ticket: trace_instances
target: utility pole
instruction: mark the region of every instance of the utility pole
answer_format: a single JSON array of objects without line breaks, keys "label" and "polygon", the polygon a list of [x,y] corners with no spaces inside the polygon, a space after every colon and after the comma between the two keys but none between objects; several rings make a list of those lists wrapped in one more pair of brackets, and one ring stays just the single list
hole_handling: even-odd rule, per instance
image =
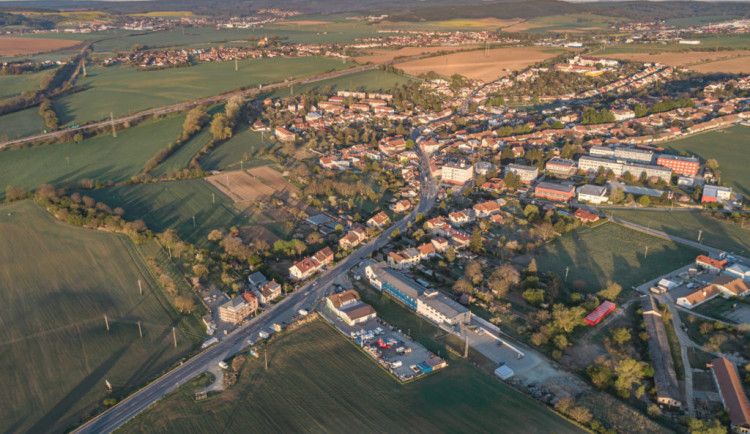
[{"label": "utility pole", "polygon": [[82,63],[82,68],[83,76],[86,77],[87,77],[87,73],[85,64],[85,60],[83,60]]},{"label": "utility pole", "polygon": [[264,351],[265,367],[266,372],[268,370],[267,355],[267,351]]},{"label": "utility pole", "polygon": [[196,223],[195,216],[193,216],[192,219],[194,228],[196,227]]},{"label": "utility pole", "polygon": [[142,287],[142,283],[141,279],[138,279],[138,283],[140,295],[143,295]]},{"label": "utility pole", "polygon": [[468,360],[469,346],[468,334],[466,330],[466,326],[464,326],[464,337],[465,341],[464,358]]},{"label": "utility pole", "polygon": [[104,314],[105,325],[108,332],[110,330],[108,322],[108,319],[106,314]]},{"label": "utility pole", "polygon": [[701,242],[702,234],[702,230],[699,230],[698,241],[700,244]]},{"label": "utility pole", "polygon": [[567,280],[570,266],[566,266],[565,279],[564,281],[567,282]]},{"label": "utility pole", "polygon": [[68,156],[65,157],[67,164],[67,166],[70,167],[70,157]]},{"label": "utility pole", "polygon": [[648,258],[647,257],[649,246],[646,246],[645,250],[644,259]]},{"label": "utility pole", "polygon": [[110,112],[111,125],[112,129],[112,134],[115,139],[117,136],[117,134],[114,121],[113,114],[114,113]]},{"label": "utility pole", "polygon": [[173,337],[174,343],[174,347],[177,348],[177,343],[175,327],[172,327]]},{"label": "utility pole", "polygon": [[238,61],[235,57],[234,61],[235,59],[235,71],[238,71]]},{"label": "utility pole", "polygon": [[244,161],[242,160],[240,161],[241,167],[241,171],[244,171]]},{"label": "utility pole", "polygon": [[215,195],[216,194],[212,193],[212,203],[216,204],[215,203]]},{"label": "utility pole", "polygon": [[172,257],[171,251],[171,247],[170,246],[166,246],[168,247],[169,258],[171,259]]},{"label": "utility pole", "polygon": [[143,336],[142,333],[141,323],[139,320],[138,322],[139,333],[141,340]]}]

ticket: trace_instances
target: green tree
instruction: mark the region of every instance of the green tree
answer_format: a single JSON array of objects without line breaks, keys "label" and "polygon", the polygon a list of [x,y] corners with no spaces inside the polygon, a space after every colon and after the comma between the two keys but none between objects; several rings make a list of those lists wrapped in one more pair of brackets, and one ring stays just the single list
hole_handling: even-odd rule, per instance
[{"label": "green tree", "polygon": [[597,292],[597,295],[603,298],[611,301],[615,301],[621,292],[622,290],[622,286],[614,282],[609,281],[607,287],[601,291]]},{"label": "green tree", "polygon": [[464,274],[466,278],[470,280],[473,285],[478,285],[482,281],[484,277],[482,271],[482,265],[477,261],[470,261],[466,266],[464,270]]},{"label": "green tree", "polygon": [[580,306],[577,306],[569,308],[562,304],[560,303],[554,305],[552,313],[554,326],[566,333],[572,332],[575,328],[583,323],[583,318],[585,314],[584,308]]},{"label": "green tree", "polygon": [[474,288],[469,280],[465,278],[457,280],[454,284],[452,288],[456,293],[465,294],[471,294]]},{"label": "green tree", "polygon": [[638,200],[638,204],[643,207],[647,207],[649,206],[651,201],[648,195],[642,195]]},{"label": "green tree", "polygon": [[624,327],[620,327],[622,328],[617,328],[613,330],[612,335],[612,339],[618,346],[622,347],[627,342],[631,340],[631,334],[629,329]]},{"label": "green tree", "polygon": [[526,290],[522,293],[522,297],[528,302],[533,305],[538,306],[544,301],[545,293],[543,289],[535,289],[531,288]]},{"label": "green tree", "polygon": [[589,377],[594,385],[598,387],[603,389],[609,386],[611,382],[613,374],[611,369],[608,366],[595,364],[587,367],[586,372]]},{"label": "green tree", "polygon": [[228,139],[232,137],[232,129],[230,123],[225,114],[220,113],[215,115],[211,123],[210,127],[210,131],[212,136],[214,140],[218,141],[222,141]]},{"label": "green tree", "polygon": [[615,368],[616,379],[615,383],[615,387],[620,395],[625,398],[629,396],[629,392],[634,384],[638,384],[645,375],[644,370],[644,363],[630,358],[626,358],[618,362]]},{"label": "green tree", "polygon": [[481,233],[476,226],[473,230],[470,240],[469,248],[472,252],[477,254],[481,253],[484,249],[483,248],[483,242]]},{"label": "green tree", "polygon": [[456,258],[456,252],[453,246],[450,246],[446,251],[445,256],[446,260],[450,263],[454,262]]}]

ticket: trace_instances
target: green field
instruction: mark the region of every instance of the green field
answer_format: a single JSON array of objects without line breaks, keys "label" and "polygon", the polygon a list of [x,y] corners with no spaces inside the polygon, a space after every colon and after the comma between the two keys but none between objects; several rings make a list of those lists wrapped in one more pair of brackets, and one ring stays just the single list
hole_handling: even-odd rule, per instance
[{"label": "green field", "polygon": [[247,59],[239,62],[239,71],[235,71],[234,62],[220,62],[202,63],[192,67],[139,72],[136,68],[124,67],[92,67],[88,69],[88,76],[78,80],[77,85],[89,88],[84,91],[65,96],[55,101],[55,109],[63,124],[78,123],[89,120],[101,120],[109,117],[111,111],[116,116],[218,94],[245,87],[256,87],[260,84],[268,84],[282,81],[288,78],[310,76],[332,70],[347,67],[339,61],[321,57]]},{"label": "green field", "polygon": [[750,229],[744,229],[736,225],[720,221],[700,213],[680,211],[667,212],[640,210],[624,210],[611,211],[614,216],[623,220],[662,231],[669,234],[696,241],[700,231],[702,230],[702,242],[708,246],[741,254],[750,252]]},{"label": "green field", "polygon": [[719,163],[719,169],[721,173],[721,181],[727,186],[731,187],[737,192],[750,198],[750,176],[748,176],[748,168],[750,164],[750,127],[735,126],[724,130],[703,133],[682,139],[669,142],[663,145],[668,151],[677,152],[683,151],[694,154],[705,160],[710,159],[716,159]]},{"label": "green field", "polygon": [[597,55],[603,55],[623,53],[642,52],[664,52],[687,51],[699,51],[720,48],[726,48],[735,50],[750,49],[750,34],[738,34],[734,35],[717,35],[708,36],[694,35],[689,38],[701,40],[701,44],[696,46],[673,43],[659,44],[661,43],[649,44],[618,44],[594,51],[592,54]]},{"label": "green field", "polygon": [[270,138],[273,133],[269,132],[262,133],[250,130],[246,124],[242,122],[239,126],[233,137],[215,148],[201,160],[201,165],[204,170],[222,170],[236,166],[239,166],[239,161],[247,161],[249,156],[252,160],[243,167],[252,167],[254,162],[257,167],[257,165],[264,165],[271,162],[265,159],[261,160],[255,159],[260,151],[269,149],[273,144]]},{"label": "green field", "polygon": [[40,83],[43,78],[53,73],[53,70],[45,70],[32,73],[14,75],[0,75],[0,99],[15,96],[25,92],[32,92],[40,89]]},{"label": "green field", "polygon": [[[360,72],[307,84],[293,87],[294,96],[309,89],[329,87],[333,90],[387,91],[395,86],[399,86],[414,80],[416,80],[410,77],[386,72],[377,69]],[[280,89],[260,96],[260,97],[280,98],[289,97],[292,93],[292,89]]]},{"label": "green field", "polygon": [[182,128],[184,115],[177,115],[158,121],[153,121],[119,132],[117,139],[109,135],[104,135],[84,140],[81,144],[67,143],[6,151],[0,152],[0,184],[3,190],[0,194],[4,196],[4,188],[8,185],[19,186],[29,189],[47,183],[52,183],[58,185],[73,184],[84,178],[106,181],[123,182],[142,171],[143,166],[157,151],[176,139]]},{"label": "green field", "polygon": [[[66,427],[77,422],[106,397],[105,378],[118,390],[134,387],[162,371],[193,346],[187,335],[196,336],[200,331],[197,321],[175,323],[178,316],[159,290],[156,281],[133,243],[124,236],[99,231],[77,228],[60,223],[38,206],[28,200],[0,207],[0,271],[2,306],[0,310],[0,382],[3,386],[4,403],[0,408],[0,432],[63,432]],[[172,325],[178,325],[178,347],[174,348],[172,341]],[[142,321],[144,336],[139,340],[137,321]],[[105,331],[104,314],[110,320],[110,332]],[[138,279],[143,281],[144,295],[139,295]]]},{"label": "green field", "polygon": [[[553,272],[561,276],[565,275],[566,267],[570,267],[567,282],[571,283],[579,279],[586,282],[588,292],[596,292],[605,287],[608,280],[614,281],[626,288],[637,285],[692,262],[700,251],[612,223],[606,223],[593,228],[583,227],[559,237],[546,246],[546,253],[536,257],[538,267],[541,272]],[[649,253],[644,257],[646,247]]]},{"label": "green field", "polygon": [[41,134],[46,128],[45,121],[38,113],[38,107],[32,107],[0,116],[0,140],[12,139],[33,134]]},{"label": "green field", "polygon": [[[231,200],[217,189],[202,179],[185,180],[98,189],[86,192],[90,196],[109,205],[113,208],[118,206],[125,209],[125,219],[142,219],[152,231],[161,232],[169,228],[175,229],[183,239],[203,247],[208,243],[207,236],[211,230],[238,225],[247,224],[249,217],[235,209]],[[196,220],[196,227],[193,227],[193,215]]]},{"label": "green field", "polygon": [[530,33],[557,32],[570,30],[585,31],[594,28],[600,30],[606,30],[612,27],[609,23],[614,22],[623,21],[622,18],[602,16],[589,13],[583,13],[581,14],[570,14],[547,16],[534,18],[528,21],[535,25],[544,27],[537,27],[524,31]]},{"label": "green field", "polygon": [[323,321],[319,320],[281,337],[262,349],[268,353],[269,368],[266,373],[261,360],[251,358],[243,365],[238,385],[198,403],[193,400],[193,391],[190,386],[180,389],[123,427],[121,432],[141,432],[148,431],[194,433],[221,431],[229,432],[477,432],[570,433],[582,431],[536,403],[458,359],[446,369],[406,385],[399,384],[359,350]]}]

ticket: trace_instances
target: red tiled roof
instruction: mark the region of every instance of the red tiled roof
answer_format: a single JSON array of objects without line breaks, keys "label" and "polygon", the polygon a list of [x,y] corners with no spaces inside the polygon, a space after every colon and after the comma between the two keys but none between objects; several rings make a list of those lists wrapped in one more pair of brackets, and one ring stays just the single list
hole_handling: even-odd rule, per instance
[{"label": "red tiled roof", "polygon": [[750,404],[743,390],[739,376],[736,367],[724,357],[712,360],[708,366],[712,368],[715,377],[719,385],[719,390],[721,394],[725,405],[729,410],[730,419],[733,426],[750,426]]}]

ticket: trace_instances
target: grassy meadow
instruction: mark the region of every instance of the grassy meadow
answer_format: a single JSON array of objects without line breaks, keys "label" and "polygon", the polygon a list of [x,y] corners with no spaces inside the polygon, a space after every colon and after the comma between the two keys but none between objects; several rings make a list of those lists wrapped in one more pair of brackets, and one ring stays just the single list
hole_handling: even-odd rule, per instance
[{"label": "grassy meadow", "polygon": [[714,158],[718,161],[722,182],[744,196],[750,197],[750,176],[748,176],[748,168],[750,164],[750,154],[748,153],[750,140],[750,127],[736,126],[722,130],[706,132],[670,142],[663,146],[669,151],[680,152],[684,151],[698,156],[705,160]]},{"label": "grassy meadow", "polygon": [[[699,251],[613,223],[607,223],[594,227],[582,227],[555,239],[546,246],[546,252],[536,257],[539,272],[553,272],[561,276],[565,276],[566,267],[570,267],[567,282],[571,283],[579,279],[585,281],[587,292],[596,292],[605,287],[608,281],[614,281],[626,288],[639,285],[664,273],[688,264],[694,260]],[[644,257],[647,246],[648,254]]]},{"label": "grassy meadow", "polygon": [[79,79],[78,84],[87,90],[62,97],[55,101],[55,108],[62,124],[67,125],[80,123],[89,120],[101,120],[109,117],[111,112],[117,117],[144,110],[215,95],[245,87],[256,87],[260,84],[268,84],[282,81],[288,78],[310,76],[346,67],[339,61],[322,57],[247,59],[239,62],[239,70],[235,71],[234,62],[220,62],[202,63],[191,67],[146,71],[128,67],[89,67],[87,77]]},{"label": "grassy meadow", "polygon": [[118,137],[114,138],[110,135],[103,135],[88,139],[79,144],[73,142],[19,149],[0,151],[0,184],[3,190],[0,194],[4,196],[4,188],[8,185],[18,186],[30,189],[45,183],[52,183],[58,185],[73,185],[81,179],[94,179],[102,181],[124,182],[142,171],[144,163],[148,160],[159,150],[167,146],[169,142],[174,141],[182,130],[184,115],[176,115],[157,121],[152,121],[118,132]]},{"label": "grassy meadow", "polygon": [[38,107],[31,107],[26,109],[0,116],[0,140],[13,139],[24,136],[36,134],[41,134],[47,128],[44,120],[38,113]]},{"label": "grassy meadow", "polygon": [[710,216],[695,212],[677,211],[668,212],[641,210],[622,209],[608,212],[612,212],[614,216],[623,220],[662,231],[668,234],[696,241],[700,231],[704,231],[701,236],[703,243],[708,246],[738,253],[744,252],[743,256],[750,252],[750,228],[742,228],[736,225],[714,219]]},{"label": "grassy meadow", "polygon": [[[43,209],[28,200],[0,206],[0,273],[0,293],[4,301],[0,310],[0,382],[3,386],[4,403],[0,408],[0,432],[61,432],[97,406],[107,395],[104,382],[108,379],[117,390],[128,389],[138,385],[162,371],[191,348],[200,331],[198,321],[183,321],[162,294],[153,275],[135,245],[124,236],[69,226],[57,221]],[[174,348],[172,341],[172,326],[177,326],[178,347]],[[142,321],[144,336],[139,340],[137,321]],[[104,314],[110,320],[110,332],[105,329]],[[138,279],[143,283],[144,294],[139,296]]]},{"label": "grassy meadow", "polygon": [[289,88],[276,90],[259,96],[259,97],[282,98],[301,93],[309,89],[321,89],[329,86],[333,90],[387,91],[395,86],[399,86],[415,79],[406,76],[385,72],[381,70],[372,70],[364,71],[311,83],[295,86],[293,90]]},{"label": "grassy meadow", "polygon": [[[206,247],[208,233],[214,229],[247,224],[249,217],[234,208],[232,200],[207,182],[201,179],[185,180],[105,188],[85,192],[90,196],[105,203],[113,208],[118,206],[125,209],[125,219],[142,219],[151,230],[158,232],[171,228],[176,230],[182,238],[201,247]],[[196,220],[196,227],[193,226],[193,215]]]},{"label": "grassy meadow", "polygon": [[54,72],[50,69],[31,73],[12,75],[0,75],[0,98],[9,98],[27,92],[32,92],[40,89],[41,80],[45,77],[52,74]]},{"label": "grassy meadow", "polygon": [[262,359],[249,358],[242,368],[238,385],[198,403],[193,400],[193,387],[189,385],[180,389],[124,426],[121,432],[140,432],[147,431],[195,433],[219,430],[223,432],[371,432],[492,432],[503,426],[505,432],[544,433],[570,433],[583,432],[540,405],[508,388],[496,379],[457,359],[447,368],[427,377],[405,385],[399,384],[329,325],[319,320],[278,338],[262,348],[268,353],[269,369],[264,371]]},{"label": "grassy meadow", "polygon": [[232,138],[224,142],[216,147],[200,161],[204,170],[221,170],[238,167],[239,169],[240,161],[245,161],[244,168],[272,163],[266,159],[258,159],[260,152],[271,150],[272,146],[275,146],[271,139],[272,132],[260,132],[252,131],[245,123],[241,123],[237,128]]}]

